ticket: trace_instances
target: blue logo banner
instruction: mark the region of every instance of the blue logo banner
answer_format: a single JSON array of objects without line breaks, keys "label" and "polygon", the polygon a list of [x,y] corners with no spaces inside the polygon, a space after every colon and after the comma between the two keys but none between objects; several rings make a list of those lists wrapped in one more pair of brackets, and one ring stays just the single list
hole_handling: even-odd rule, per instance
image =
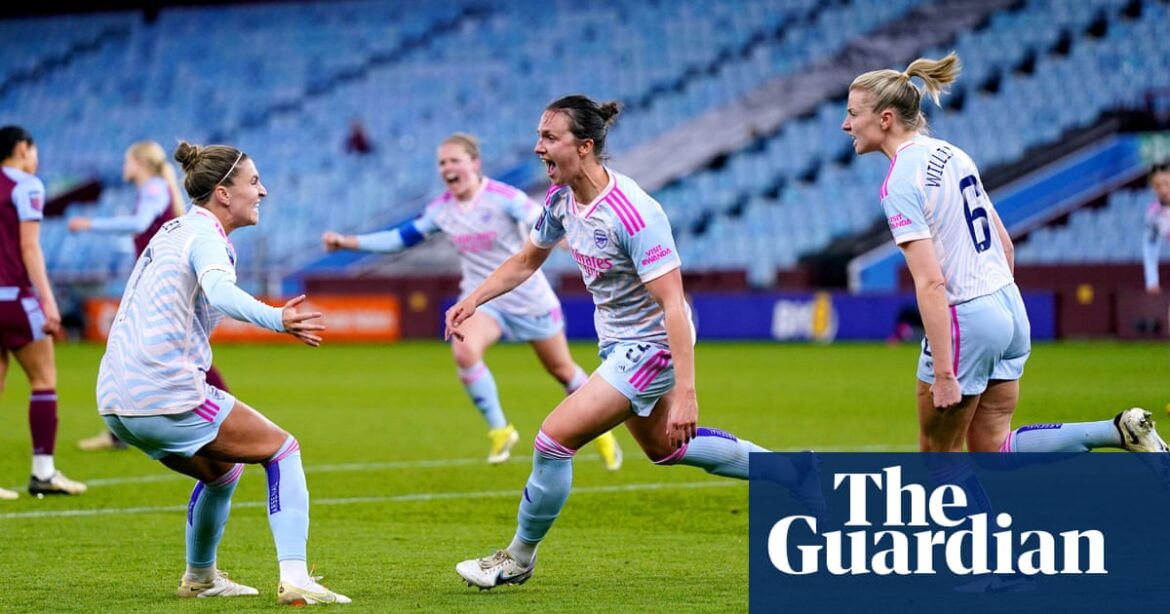
[{"label": "blue logo banner", "polygon": [[1042,454],[881,454],[804,452],[752,454],[750,469],[749,603],[751,612],[948,612],[1108,612],[1149,608],[1164,609],[1170,596],[1170,486],[1170,454],[1126,453]]}]

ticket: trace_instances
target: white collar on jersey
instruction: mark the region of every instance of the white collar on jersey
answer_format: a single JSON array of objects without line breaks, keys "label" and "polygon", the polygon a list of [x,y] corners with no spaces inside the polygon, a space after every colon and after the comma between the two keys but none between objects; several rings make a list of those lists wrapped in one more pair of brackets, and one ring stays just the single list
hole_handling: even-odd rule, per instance
[{"label": "white collar on jersey", "polygon": [[26,172],[21,169],[14,166],[3,166],[2,169],[13,181],[21,182],[30,177],[34,177],[35,175]]},{"label": "white collar on jersey", "polygon": [[216,229],[222,238],[230,243],[226,232],[217,217],[205,208],[198,205],[193,205],[189,214],[191,215],[195,215],[204,217],[210,220],[214,224]]},{"label": "white collar on jersey", "polygon": [[903,150],[915,144],[923,144],[926,139],[931,138],[927,136],[919,133],[902,144],[895,150],[895,155],[899,154]]}]

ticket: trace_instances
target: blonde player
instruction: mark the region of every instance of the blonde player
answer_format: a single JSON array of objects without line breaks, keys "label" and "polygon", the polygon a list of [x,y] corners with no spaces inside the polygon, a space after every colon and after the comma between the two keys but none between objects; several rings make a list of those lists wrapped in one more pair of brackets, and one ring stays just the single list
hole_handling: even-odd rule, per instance
[{"label": "blonde player", "polygon": [[309,516],[308,493],[297,439],[247,405],[206,381],[205,373],[212,359],[208,335],[224,314],[278,332],[287,332],[313,348],[320,344],[321,313],[297,312],[303,295],[278,308],[261,303],[236,286],[235,251],[227,236],[234,230],[258,223],[265,190],[253,160],[235,147],[216,145],[201,147],[181,142],[173,155],[186,172],[185,188],[194,205],[187,214],[163,224],[136,262],[111,328],[97,383],[98,410],[108,427],[121,439],[172,469],[198,480],[191,495],[186,518],[186,569],[176,593],[181,597],[227,597],[259,594],[257,590],[232,580],[216,567],[216,555],[234,492],[245,463],[264,465],[268,481],[267,511],[281,572],[276,599],[283,604],[349,603],[349,599],[321,586],[305,567]]},{"label": "blonde player", "polygon": [[[344,249],[396,253],[409,248],[438,233],[445,233],[459,253],[463,272],[461,287],[463,297],[481,283],[490,273],[523,247],[526,234],[541,213],[541,208],[519,189],[483,176],[478,141],[472,134],[456,133],[445,139],[438,149],[438,171],[449,189],[430,203],[419,217],[389,231],[348,237],[327,230],[321,238],[327,250]],[[451,344],[459,375],[467,394],[488,424],[491,443],[488,463],[506,462],[520,435],[505,418],[494,377],[482,360],[486,349],[501,339],[529,342],[546,370],[562,384],[569,395],[585,384],[588,375],[571,357],[565,335],[560,304],[543,273],[538,272],[514,290],[484,306],[464,324],[462,338]],[[598,448],[607,469],[618,470],[622,461],[622,452],[612,432],[598,437]]]},{"label": "blonde player", "polygon": [[[61,319],[48,278],[39,239],[45,190],[41,180],[35,176],[39,161],[37,148],[31,135],[23,128],[11,125],[0,128],[0,392],[8,369],[10,352],[27,375],[31,391],[28,408],[29,423],[32,440],[32,474],[28,487],[30,494],[80,494],[86,490],[86,485],[69,479],[55,469],[54,454],[58,425],[55,364],[52,336],[60,330]],[[17,492],[0,488],[0,500],[17,499]]]},{"label": "blonde player", "polygon": [[[603,363],[583,387],[560,403],[545,420],[535,442],[532,470],[520,499],[517,530],[509,546],[489,556],[460,562],[455,570],[470,585],[485,589],[528,581],[535,569],[537,548],[562,510],[572,485],[572,459],[580,447],[623,422],[646,455],[657,465],[692,465],[717,475],[747,479],[749,454],[767,450],[718,429],[699,427],[693,346],[695,333],[683,290],[680,258],[663,208],[630,178],[602,165],[607,132],[620,110],[616,102],[600,104],[584,96],[567,96],[548,105],[540,120],[535,152],[545,163],[552,183],[543,212],[523,247],[446,313],[447,335],[458,339],[483,304],[517,287],[533,276],[559,242],[567,241],[596,305],[595,321]],[[788,486],[808,507],[823,506],[814,472],[790,462],[771,479]]]},{"label": "blonde player", "polygon": [[[1010,422],[1019,398],[1019,381],[1030,352],[1030,324],[1018,289],[1013,279],[1013,247],[1009,236],[983,186],[977,167],[967,154],[953,144],[928,136],[926,120],[920,109],[923,92],[935,100],[959,74],[959,58],[953,53],[940,60],[917,59],[905,71],[879,70],[860,75],[851,83],[843,128],[852,138],[856,154],[880,152],[892,161],[879,195],[894,239],[902,251],[913,280],[926,333],[919,362],[917,400],[920,448],[924,451],[962,451],[964,444],[973,452],[1009,451],[1062,452],[1114,447],[1137,451],[1165,452],[1167,447],[1157,434],[1149,412],[1135,407],[1100,422],[1029,425],[1011,431]],[[921,78],[926,88],[921,91],[910,79]]]},{"label": "blonde player", "polygon": [[[131,215],[104,218],[74,217],[69,220],[68,227],[71,232],[95,232],[133,235],[136,257],[140,256],[150,240],[164,223],[184,214],[183,200],[180,193],[175,173],[161,145],[153,141],[140,141],[131,145],[124,154],[123,180],[134,184],[137,189],[136,202]],[[79,448],[85,451],[127,448],[126,444],[107,430],[76,442]],[[206,376],[208,382],[222,390],[231,392],[215,367],[209,366]]]}]

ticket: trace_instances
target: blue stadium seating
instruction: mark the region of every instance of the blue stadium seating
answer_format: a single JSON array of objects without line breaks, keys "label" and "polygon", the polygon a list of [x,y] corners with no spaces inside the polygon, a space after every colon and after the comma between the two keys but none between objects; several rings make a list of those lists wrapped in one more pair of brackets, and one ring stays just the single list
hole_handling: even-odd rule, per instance
[{"label": "blue stadium seating", "polygon": [[[1136,263],[1142,261],[1142,245],[1145,228],[1145,210],[1154,199],[1150,189],[1117,191],[1110,194],[1105,207],[1080,209],[1072,213],[1065,225],[1043,227],[1032,233],[1023,241],[1018,243],[1016,251],[1017,262],[1028,264],[1087,263]],[[1170,262],[1170,250],[1162,249],[1162,262]]]},{"label": "blue stadium seating", "polygon": [[[925,0],[858,0],[824,3],[813,0],[633,2],[601,0],[584,12],[571,0],[423,3],[399,1],[165,9],[154,24],[128,13],[0,22],[0,32],[21,43],[0,49],[9,85],[0,92],[0,104],[37,136],[42,152],[42,173],[52,190],[82,177],[98,177],[109,187],[100,202],[80,209],[84,214],[110,214],[131,206],[131,190],[119,185],[122,150],[132,141],[148,137],[170,145],[177,139],[237,143],[255,157],[270,193],[263,224],[233,237],[243,261],[286,272],[316,256],[320,229],[367,230],[408,217],[438,188],[432,152],[436,143],[456,129],[481,136],[489,174],[530,161],[533,126],[542,106],[555,96],[576,90],[629,103],[609,147],[620,152],[736,99],[769,79],[799,71],[904,14]],[[1017,160],[1029,147],[1053,142],[1064,130],[1088,125],[1105,109],[1132,103],[1146,89],[1166,83],[1170,44],[1162,31],[1168,18],[1166,4],[1147,1],[1140,20],[1122,17],[1123,0],[1028,0],[1021,8],[995,14],[984,28],[964,34],[946,48],[924,50],[923,55],[940,56],[952,47],[963,57],[962,110],[929,110],[934,133],[965,148],[984,168]],[[866,228],[879,214],[876,195],[888,163],[876,155],[844,163],[849,141],[840,133],[841,103],[825,101],[811,117],[786,123],[778,133],[728,157],[726,165],[682,178],[655,193],[673,220],[686,266],[693,269],[747,268],[754,283],[771,284],[776,272],[836,238]],[[45,223],[46,251],[56,278],[115,278],[127,263],[123,243],[98,235],[69,235],[60,220]],[[343,156],[340,144],[353,117],[363,120],[378,149],[368,157]],[[1108,34],[1098,39],[1084,32],[1101,15],[1109,20]],[[1072,45],[1067,57],[1048,53],[1064,35]],[[551,266],[569,270],[573,263],[558,254]],[[599,63],[620,65],[622,70],[597,70]],[[1030,58],[1035,70],[1016,70]]]},{"label": "blue stadium seating", "polygon": [[[986,29],[961,36],[956,45],[965,66],[960,81],[967,95],[962,111],[927,109],[933,133],[962,147],[985,169],[1020,158],[1029,147],[1052,143],[1067,129],[1087,126],[1105,109],[1134,104],[1147,89],[1165,84],[1170,57],[1170,41],[1156,40],[1168,14],[1165,5],[1149,5],[1139,21],[1120,18],[1121,0],[1034,0],[1018,11],[997,14]],[[679,235],[698,234],[684,241],[691,249],[690,267],[721,268],[723,260],[709,256],[724,250],[730,237],[750,236],[755,229],[765,228],[778,239],[759,244],[740,262],[754,284],[772,285],[776,270],[792,266],[801,254],[823,248],[831,239],[868,228],[881,214],[876,195],[889,163],[875,154],[854,160],[846,167],[832,160],[849,144],[839,127],[844,115],[842,105],[830,102],[821,105],[814,118],[789,123],[760,150],[747,150],[731,158],[723,168],[693,175],[655,195],[669,206]],[[1064,29],[1080,33],[1100,13],[1112,17],[1107,35],[1100,40],[1077,35],[1067,58],[1046,53]],[[1033,74],[1018,74],[1010,69],[1030,52],[1038,54]],[[1003,75],[998,92],[980,92],[974,87],[996,71]],[[763,169],[754,188],[737,184],[737,176],[754,167]],[[717,220],[699,234],[691,223],[713,212]],[[786,186],[776,198],[762,197],[781,178]],[[780,228],[801,228],[800,237],[785,242]],[[731,216],[727,207],[745,196],[747,205]],[[926,50],[926,57],[942,57],[949,49]],[[819,170],[814,179],[800,179],[814,166]],[[1070,245],[1069,259],[1083,258]],[[1086,89],[1086,79],[1102,85]]]}]

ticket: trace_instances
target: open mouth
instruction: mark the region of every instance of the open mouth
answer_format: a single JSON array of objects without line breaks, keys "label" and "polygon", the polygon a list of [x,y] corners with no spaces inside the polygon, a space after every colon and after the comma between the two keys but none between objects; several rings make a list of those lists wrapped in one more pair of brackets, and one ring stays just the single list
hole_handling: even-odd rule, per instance
[{"label": "open mouth", "polygon": [[546,166],[546,174],[551,177],[555,171],[557,167],[556,163],[548,159],[542,158],[542,160]]},{"label": "open mouth", "polygon": [[459,175],[454,172],[444,173],[443,177],[444,181],[450,186],[456,184],[459,180]]}]

